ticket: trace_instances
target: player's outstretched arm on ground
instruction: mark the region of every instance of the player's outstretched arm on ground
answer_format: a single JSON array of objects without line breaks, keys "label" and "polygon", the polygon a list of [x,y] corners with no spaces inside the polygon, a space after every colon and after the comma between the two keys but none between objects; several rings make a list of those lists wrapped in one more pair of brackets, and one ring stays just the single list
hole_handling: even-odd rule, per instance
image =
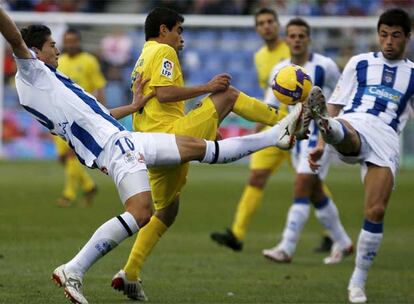
[{"label": "player's outstretched arm on ground", "polygon": [[153,92],[147,95],[143,95],[143,88],[149,79],[142,80],[142,75],[138,74],[134,82],[133,100],[132,100],[131,104],[115,108],[110,110],[111,115],[116,119],[120,119],[130,114],[137,112],[142,109],[145,105],[151,98],[155,96],[155,93]]},{"label": "player's outstretched arm on ground", "polygon": [[11,46],[14,54],[19,58],[27,59],[32,58],[31,54],[22,37],[20,32],[15,24],[7,14],[1,6],[0,9],[0,30],[2,34],[7,41]]}]

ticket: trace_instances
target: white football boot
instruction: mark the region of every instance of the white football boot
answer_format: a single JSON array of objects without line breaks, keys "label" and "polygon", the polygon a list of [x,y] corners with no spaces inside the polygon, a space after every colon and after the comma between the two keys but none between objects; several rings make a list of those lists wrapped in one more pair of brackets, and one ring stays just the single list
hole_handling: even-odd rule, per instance
[{"label": "white football boot", "polygon": [[312,120],[313,120],[311,111],[309,103],[309,96],[308,99],[304,102],[303,103],[303,111],[301,123],[298,128],[298,129],[295,134],[296,138],[296,140],[301,140],[310,138],[309,137],[309,126]]},{"label": "white football boot", "polygon": [[320,131],[322,136],[326,142],[333,142],[330,138],[331,134],[331,128],[329,124],[329,116],[327,112],[326,101],[325,96],[324,96],[321,88],[317,86],[314,86],[311,91],[309,97],[308,101],[312,117],[315,121]]},{"label": "white football boot", "polygon": [[137,281],[132,281],[127,279],[126,274],[124,270],[121,270],[117,273],[116,273],[112,280],[111,286],[116,290],[121,291],[123,291],[124,295],[133,300],[142,301],[148,301],[148,299],[145,294],[142,286],[142,282],[139,278]]},{"label": "white football boot", "polygon": [[351,243],[348,247],[344,248],[340,247],[338,243],[334,243],[333,245],[329,256],[324,258],[323,262],[328,265],[337,264],[343,261],[344,258],[352,254],[353,252],[353,246]]},{"label": "white football boot", "polygon": [[290,263],[292,259],[293,258],[287,254],[283,249],[281,249],[277,246],[274,247],[269,249],[264,249],[262,252],[263,256],[268,259],[274,262],[281,263]]},{"label": "white football boot", "polygon": [[348,289],[348,299],[350,303],[366,303],[367,301],[367,299],[364,288],[359,286],[349,286]]},{"label": "white football boot", "polygon": [[277,147],[283,150],[288,150],[292,148],[295,142],[295,134],[301,124],[303,111],[303,103],[297,103],[290,112],[287,116],[280,120],[278,124],[280,127],[281,132],[277,141],[276,146]]},{"label": "white football boot", "polygon": [[89,304],[83,294],[82,285],[82,277],[74,273],[71,273],[65,270],[65,263],[55,269],[52,274],[52,280],[60,287],[64,287],[64,291],[66,296],[72,303],[77,304]]}]

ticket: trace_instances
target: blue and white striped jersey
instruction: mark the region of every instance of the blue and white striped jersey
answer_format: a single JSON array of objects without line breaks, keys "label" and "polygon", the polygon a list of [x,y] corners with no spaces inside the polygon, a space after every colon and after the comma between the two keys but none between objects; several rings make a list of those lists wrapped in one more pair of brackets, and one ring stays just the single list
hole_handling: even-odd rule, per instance
[{"label": "blue and white striped jersey", "polygon": [[32,52],[33,59],[23,59],[15,58],[17,64],[16,85],[21,105],[29,112],[43,125],[49,129],[52,134],[62,137],[73,149],[82,163],[91,167],[110,137],[115,133],[124,130],[123,126],[112,117],[107,109],[98,102],[95,97],[86,92],[67,77],[59,72],[55,68],[48,66],[36,58]]},{"label": "blue and white striped jersey", "polygon": [[[336,64],[332,59],[317,53],[311,53],[308,60],[303,67],[311,78],[313,84],[322,88],[325,96],[330,96],[334,89],[340,76],[340,72]],[[266,91],[264,102],[275,107],[279,107],[279,102],[274,95],[271,88],[274,77],[280,69],[288,65],[292,64],[291,59],[286,59],[275,65],[269,77],[269,85]],[[310,135],[309,133],[308,147],[315,147],[318,140],[318,130],[315,123],[312,121],[309,127]],[[297,144],[295,150],[300,148],[300,144]]]},{"label": "blue and white striped jersey", "polygon": [[383,122],[391,127],[399,134],[403,129],[410,115],[412,114],[414,101],[413,97],[414,91],[414,63],[407,59],[391,61],[384,58],[381,52],[371,52],[358,55],[351,58],[347,64],[335,89],[328,102],[331,104],[344,105],[344,113],[368,113],[379,117]]}]

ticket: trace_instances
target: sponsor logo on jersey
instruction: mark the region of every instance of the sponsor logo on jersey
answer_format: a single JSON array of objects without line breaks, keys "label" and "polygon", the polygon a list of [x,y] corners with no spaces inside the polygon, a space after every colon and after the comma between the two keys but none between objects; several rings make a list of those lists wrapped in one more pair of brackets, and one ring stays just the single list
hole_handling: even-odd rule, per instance
[{"label": "sponsor logo on jersey", "polygon": [[367,86],[365,90],[365,94],[379,98],[392,103],[399,104],[403,94],[402,94],[396,90],[389,87],[384,86],[380,85],[374,85],[372,86]]},{"label": "sponsor logo on jersey", "polygon": [[162,75],[171,79],[172,79],[173,73],[174,63],[171,61],[165,58],[163,58],[162,63],[161,71],[161,75]]}]

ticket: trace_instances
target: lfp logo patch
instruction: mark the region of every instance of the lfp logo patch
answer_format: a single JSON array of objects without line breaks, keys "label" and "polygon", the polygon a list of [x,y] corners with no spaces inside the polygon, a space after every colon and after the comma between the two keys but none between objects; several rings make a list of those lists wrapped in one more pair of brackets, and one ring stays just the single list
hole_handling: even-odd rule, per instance
[{"label": "lfp logo patch", "polygon": [[165,58],[163,58],[161,71],[161,75],[162,75],[171,79],[172,79],[173,73],[174,63],[171,61]]}]

